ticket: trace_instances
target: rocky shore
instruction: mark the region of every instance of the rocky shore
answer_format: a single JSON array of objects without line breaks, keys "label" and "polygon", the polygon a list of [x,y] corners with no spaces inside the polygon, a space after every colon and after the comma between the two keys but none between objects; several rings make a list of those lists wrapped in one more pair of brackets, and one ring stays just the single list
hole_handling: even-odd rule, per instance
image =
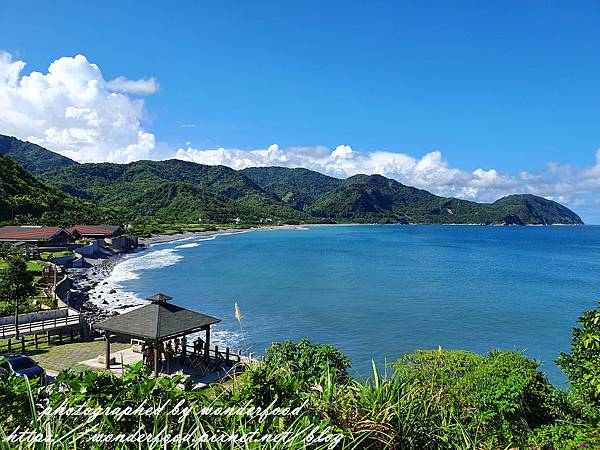
[{"label": "rocky shore", "polygon": [[111,311],[107,308],[104,309],[94,302],[94,294],[90,293],[98,286],[105,282],[105,278],[109,276],[115,266],[122,258],[122,254],[117,254],[103,258],[84,258],[89,267],[67,269],[67,274],[71,281],[71,287],[70,306],[80,310],[86,319],[88,323],[92,324],[117,313],[116,311]]}]

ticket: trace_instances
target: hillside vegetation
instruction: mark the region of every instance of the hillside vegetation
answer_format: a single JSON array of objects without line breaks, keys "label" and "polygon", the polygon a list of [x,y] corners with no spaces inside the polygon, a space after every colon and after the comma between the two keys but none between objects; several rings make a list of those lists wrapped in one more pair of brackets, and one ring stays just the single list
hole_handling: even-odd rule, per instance
[{"label": "hillside vegetation", "polygon": [[483,204],[470,201],[436,196],[424,190],[404,185],[394,180],[378,175],[356,175],[341,182],[338,187],[320,197],[310,208],[313,215],[345,220],[376,222],[477,224],[499,224],[510,225],[539,224],[545,225],[558,223],[569,224],[581,224],[581,219],[567,208],[555,202],[532,195],[515,195],[503,198],[492,204]]},{"label": "hillside vegetation", "polygon": [[341,184],[342,180],[324,175],[304,168],[296,168],[292,169],[280,167],[254,167],[241,170],[241,172],[264,190],[276,196],[280,200],[298,210],[309,210],[312,204],[326,193],[331,191]]},{"label": "hillside vegetation", "polygon": [[239,172],[224,166],[208,166],[177,160],[166,161],[140,161],[128,164],[116,164],[106,163],[78,165],[47,173],[45,179],[62,190],[75,196],[103,204],[127,208],[141,219],[151,219],[172,218],[172,220],[187,221],[231,222],[238,218],[249,221],[258,221],[262,218],[273,217],[282,220],[297,220],[301,218],[301,214],[289,206],[281,203],[276,196],[270,195]]},{"label": "hillside vegetation", "polygon": [[[437,196],[424,190],[408,186],[379,175],[356,175],[343,180],[305,169],[276,167],[249,168],[239,171],[223,166],[212,166],[177,160],[155,161],[139,161],[127,164],[102,163],[94,164],[79,164],[36,145],[0,135],[0,148],[43,180],[71,196],[88,202],[92,202],[119,214],[120,222],[223,223],[243,222],[248,223],[395,223],[516,225],[582,224],[581,219],[569,209],[553,201],[531,195],[510,195],[490,204]],[[43,199],[48,195],[56,195],[56,190],[51,190],[34,200],[26,193],[22,205],[12,193],[12,211],[4,210],[1,215],[4,219],[25,213],[37,217],[49,210],[49,203]],[[32,189],[39,189],[42,183],[30,176],[20,184],[22,189],[29,182]],[[84,204],[80,202],[76,208],[81,209]],[[40,207],[33,205],[39,199]]]},{"label": "hillside vegetation", "polygon": [[40,181],[20,167],[17,163],[7,156],[0,155],[0,218],[0,222],[9,222],[22,223],[33,222],[37,224],[70,225],[74,223],[95,223],[110,222],[121,219],[119,212],[112,209],[102,208],[69,195],[52,186],[46,184]]},{"label": "hillside vegetation", "polygon": [[13,137],[0,134],[0,155],[6,155],[13,159],[26,170],[34,175],[38,175],[49,170],[54,170],[78,164],[78,163],[57,153],[53,152],[35,144],[17,139]]},{"label": "hillside vegetation", "polygon": [[506,197],[492,204],[484,204],[452,198],[441,197],[378,175],[358,175],[342,180],[304,169],[273,168],[254,168],[238,171],[222,166],[209,166],[176,160],[162,161],[140,161],[123,165],[106,163],[77,165],[44,174],[46,180],[70,194],[102,204],[128,208],[135,214],[145,218],[160,219],[170,216],[179,220],[230,221],[237,217],[250,222],[268,218],[277,221],[387,223],[490,224],[518,225],[531,224],[581,224],[581,219],[567,208],[555,202],[531,195],[518,195]]}]

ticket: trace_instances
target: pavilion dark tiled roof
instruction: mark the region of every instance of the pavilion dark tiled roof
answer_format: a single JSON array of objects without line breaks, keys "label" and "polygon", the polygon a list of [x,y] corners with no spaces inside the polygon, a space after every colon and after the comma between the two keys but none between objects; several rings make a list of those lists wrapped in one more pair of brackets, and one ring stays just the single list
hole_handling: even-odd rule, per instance
[{"label": "pavilion dark tiled roof", "polygon": [[172,299],[173,298],[165,294],[159,293],[156,294],[146,299],[152,302],[161,302],[168,301]]},{"label": "pavilion dark tiled roof", "polygon": [[96,329],[103,330],[109,333],[137,338],[152,340],[169,338],[179,336],[204,329],[209,326],[220,322],[220,319],[203,314],[163,301],[155,301],[149,304],[123,314],[111,317],[94,325]]},{"label": "pavilion dark tiled roof", "polygon": [[0,228],[0,240],[13,241],[50,241],[52,238],[61,233],[66,233],[70,238],[74,238],[67,230],[57,227],[18,226],[6,226]]}]

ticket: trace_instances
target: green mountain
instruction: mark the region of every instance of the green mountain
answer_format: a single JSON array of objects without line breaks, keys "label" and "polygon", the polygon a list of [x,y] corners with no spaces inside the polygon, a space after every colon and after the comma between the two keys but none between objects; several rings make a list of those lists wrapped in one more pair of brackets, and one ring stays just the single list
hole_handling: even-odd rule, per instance
[{"label": "green mountain", "polygon": [[[233,222],[238,216],[241,220],[248,221],[256,220],[251,210],[226,197],[214,194],[202,188],[198,188],[188,183],[174,182],[159,183],[155,188],[136,191],[117,202],[119,206],[125,208],[143,218],[151,218],[164,223],[180,222],[185,223],[201,221],[205,222],[226,223]],[[106,205],[112,202],[105,201]]]},{"label": "green mountain", "polygon": [[[0,135],[0,147],[8,151],[55,188],[50,188],[23,170],[8,158],[3,158],[0,220],[29,214],[33,217],[58,221],[64,219],[57,215],[62,210],[64,216],[77,214],[119,217],[118,221],[205,222],[231,223],[238,218],[244,221],[258,223],[269,219],[274,223],[321,222],[480,224],[524,225],[529,224],[582,224],[581,219],[569,209],[553,201],[531,195],[510,195],[488,205],[454,198],[441,197],[378,175],[358,175],[342,180],[305,169],[291,169],[280,167],[249,168],[239,171],[223,166],[209,166],[178,160],[156,161],[139,161],[128,164],[80,164],[35,145]],[[90,209],[91,202],[100,206]]]},{"label": "green mountain", "polygon": [[323,195],[332,190],[341,184],[342,180],[324,175],[304,168],[296,168],[292,169],[280,167],[254,167],[241,170],[242,173],[265,191],[275,196],[283,202],[298,210],[305,210]]},{"label": "green mountain", "polygon": [[582,224],[581,218],[567,208],[553,201],[531,195],[507,196],[490,205],[452,198],[441,197],[378,175],[358,175],[342,180],[304,169],[290,169],[278,167],[252,168],[239,171],[223,166],[209,166],[176,160],[162,161],[140,161],[128,164],[83,164],[67,167],[44,175],[46,180],[68,193],[103,205],[127,208],[140,218],[181,221],[194,221],[198,220],[231,222],[236,217],[253,222],[265,217],[277,222],[297,222],[420,223],[458,224],[496,224],[513,225],[536,224]]},{"label": "green mountain", "polygon": [[128,208],[133,214],[141,219],[155,219],[181,221],[195,221],[199,219],[214,222],[232,222],[238,217],[243,220],[254,221],[269,217],[292,221],[301,219],[301,213],[284,204],[274,195],[268,194],[241,173],[225,166],[207,166],[179,160],[139,161],[128,164],[97,163],[72,166],[45,174],[44,179],[66,192],[81,198],[94,201],[102,205]]},{"label": "green mountain", "polygon": [[504,197],[498,200],[491,205],[494,209],[506,211],[513,215],[513,222],[520,225],[527,224],[540,224],[544,225],[559,224],[582,224],[581,218],[571,210],[556,202],[548,200],[544,198],[527,194],[518,194]]},{"label": "green mountain", "polygon": [[394,180],[378,175],[356,175],[345,180],[336,188],[320,197],[310,208],[310,213],[315,216],[345,221],[403,223],[475,224],[496,224],[513,225],[536,224],[582,224],[581,218],[567,208],[553,201],[531,195],[512,195],[501,199],[492,204],[485,204],[453,198],[440,197],[426,191],[404,185]]},{"label": "green mountain", "polygon": [[2,135],[0,133],[0,155],[10,156],[14,160],[22,167],[26,170],[36,175],[52,170],[54,170],[78,164],[78,163],[68,158],[46,149],[38,145],[28,142],[22,141],[13,137]]},{"label": "green mountain", "polygon": [[97,223],[110,222],[119,223],[120,219],[119,212],[112,209],[100,208],[96,205],[71,196],[54,187],[41,182],[22,168],[13,160],[7,156],[0,155],[0,222],[6,222],[57,225],[70,225],[76,223]]}]

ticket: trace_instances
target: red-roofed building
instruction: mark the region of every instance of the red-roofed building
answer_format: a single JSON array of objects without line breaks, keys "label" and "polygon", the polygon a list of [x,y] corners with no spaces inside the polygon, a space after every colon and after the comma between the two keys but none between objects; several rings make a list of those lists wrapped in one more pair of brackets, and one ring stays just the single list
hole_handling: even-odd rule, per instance
[{"label": "red-roofed building", "polygon": [[76,239],[74,235],[65,229],[57,227],[29,226],[6,226],[0,228],[0,242],[24,242],[32,245],[49,247],[54,246],[61,246],[67,244],[74,243]]},{"label": "red-roofed building", "polygon": [[78,238],[87,238],[100,239],[111,238],[119,236],[125,232],[121,226],[95,225],[76,225],[70,229],[71,233]]}]

